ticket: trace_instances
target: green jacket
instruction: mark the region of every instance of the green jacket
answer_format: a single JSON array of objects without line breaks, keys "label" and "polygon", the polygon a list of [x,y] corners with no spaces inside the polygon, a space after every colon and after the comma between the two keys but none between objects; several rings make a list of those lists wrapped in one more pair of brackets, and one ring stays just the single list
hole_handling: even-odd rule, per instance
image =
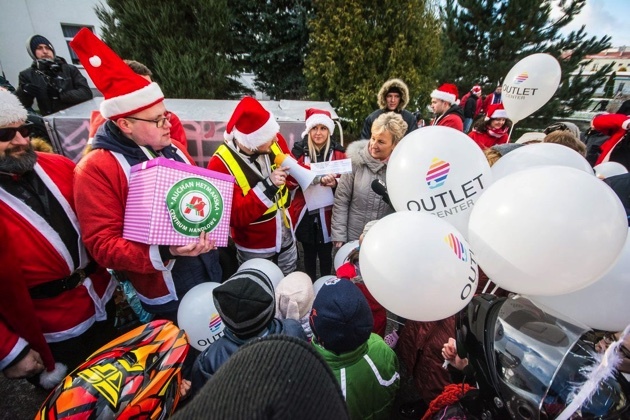
[{"label": "green jacket", "polygon": [[340,384],[352,419],[389,419],[393,404],[400,382],[397,357],[393,350],[377,334],[371,334],[370,339],[355,350],[347,353],[337,354],[327,350],[317,343],[314,337],[312,342],[316,350],[324,357]]}]

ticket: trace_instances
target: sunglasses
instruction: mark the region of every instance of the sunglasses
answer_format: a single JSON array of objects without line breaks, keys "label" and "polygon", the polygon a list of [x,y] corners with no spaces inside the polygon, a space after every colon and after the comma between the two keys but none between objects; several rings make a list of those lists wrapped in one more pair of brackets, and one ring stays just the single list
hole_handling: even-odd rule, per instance
[{"label": "sunglasses", "polygon": [[19,127],[13,128],[4,128],[0,129],[0,142],[8,142],[14,139],[18,131],[22,137],[28,137],[31,135],[32,123],[29,122]]}]

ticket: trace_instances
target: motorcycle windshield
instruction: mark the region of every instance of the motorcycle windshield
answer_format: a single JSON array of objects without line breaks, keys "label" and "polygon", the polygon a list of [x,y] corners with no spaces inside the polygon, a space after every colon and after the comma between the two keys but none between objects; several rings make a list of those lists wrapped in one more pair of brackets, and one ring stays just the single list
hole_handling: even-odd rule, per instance
[{"label": "motorcycle windshield", "polygon": [[[590,329],[550,315],[540,309],[527,299],[520,297],[506,300],[498,312],[494,333],[494,352],[496,360],[497,374],[502,384],[504,395],[512,393],[527,401],[531,407],[537,407],[541,418],[553,418],[561,412],[586,379],[585,368],[598,364],[594,348],[580,339]],[[623,409],[627,404],[620,384],[614,377],[602,383],[590,402],[581,409],[584,418],[598,418]]]}]

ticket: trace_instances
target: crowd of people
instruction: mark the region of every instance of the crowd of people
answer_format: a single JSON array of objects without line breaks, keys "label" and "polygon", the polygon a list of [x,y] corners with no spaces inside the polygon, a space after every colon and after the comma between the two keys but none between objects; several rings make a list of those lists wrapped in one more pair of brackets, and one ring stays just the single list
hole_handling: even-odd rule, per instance
[{"label": "crowd of people", "polygon": [[[224,141],[211,158],[208,169],[235,177],[229,227],[236,266],[257,257],[273,261],[286,277],[275,287],[265,272],[251,267],[237,272],[221,262],[221,251],[205,232],[186,246],[148,245],[124,239],[123,230],[131,167],[159,156],[193,166],[180,121],[165,107],[163,93],[140,63],[124,61],[88,30],[81,30],[70,44],[104,99],[93,119],[90,148],[77,165],[57,154],[33,151],[29,138],[33,126],[26,119],[35,99],[43,116],[92,97],[79,71],[59,58],[49,40],[37,34],[26,45],[34,65],[22,72],[16,93],[0,90],[0,210],[6,219],[0,232],[5,269],[0,287],[0,368],[8,379],[24,379],[49,390],[95,350],[115,337],[113,296],[117,283],[112,273],[131,282],[144,311],[177,324],[178,305],[187,291],[204,282],[222,283],[213,290],[214,303],[225,327],[223,336],[200,353],[192,351],[185,366],[181,392],[189,401],[180,418],[201,417],[210,409],[228,418],[285,409],[307,419],[306,408],[329,418],[390,419],[399,387],[406,378],[415,385],[419,399],[403,404],[400,414],[418,419],[455,379],[442,365],[445,359],[461,370],[468,364],[455,351],[456,316],[429,323],[393,318],[399,326],[386,336],[387,313],[362,282],[358,249],[352,252],[341,267],[333,268],[333,252],[350,241],[360,241],[376,221],[395,211],[383,189],[390,157],[402,139],[418,127],[415,116],[405,109],[411,94],[402,79],[386,80],[377,95],[379,108],[366,117],[359,139],[346,149],[334,140],[335,124],[328,110],[306,109],[304,137],[289,147],[274,116],[251,96],[240,100],[225,128]],[[475,85],[461,102],[456,85],[444,83],[431,92],[432,124],[465,132],[483,150],[491,164],[513,150],[538,141],[567,145],[595,164],[612,160],[630,166],[629,116],[621,114],[599,115],[582,141],[578,128],[567,122],[548,127],[540,140],[509,143],[511,122],[501,103],[501,86],[483,100],[480,87]],[[350,159],[352,172],[315,177],[313,183],[334,192],[334,205],[310,209],[304,190],[281,163],[282,156],[291,156],[305,169],[316,163]],[[630,185],[627,175],[608,180],[629,209]],[[320,276],[335,274],[315,295],[312,285]],[[298,386],[290,395],[281,391],[284,376]],[[61,81],[54,82],[42,67],[57,66]],[[301,248],[306,273],[296,271]],[[238,387],[245,380],[252,387]]]}]

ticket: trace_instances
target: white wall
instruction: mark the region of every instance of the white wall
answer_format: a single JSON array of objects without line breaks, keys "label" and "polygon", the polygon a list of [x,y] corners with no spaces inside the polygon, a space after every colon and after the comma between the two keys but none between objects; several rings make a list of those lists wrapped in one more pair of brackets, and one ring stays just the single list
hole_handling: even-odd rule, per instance
[{"label": "white wall", "polygon": [[[100,35],[101,24],[93,8],[102,1],[98,0],[0,0],[0,12],[2,16],[2,21],[0,25],[0,63],[8,80],[17,88],[18,76],[20,71],[30,66],[32,61],[26,50],[26,42],[33,34],[39,34],[48,38],[55,48],[57,55],[65,58],[70,62],[70,53],[60,24],[90,25],[94,27],[96,34]],[[86,73],[82,71],[92,87],[94,86]]]}]

